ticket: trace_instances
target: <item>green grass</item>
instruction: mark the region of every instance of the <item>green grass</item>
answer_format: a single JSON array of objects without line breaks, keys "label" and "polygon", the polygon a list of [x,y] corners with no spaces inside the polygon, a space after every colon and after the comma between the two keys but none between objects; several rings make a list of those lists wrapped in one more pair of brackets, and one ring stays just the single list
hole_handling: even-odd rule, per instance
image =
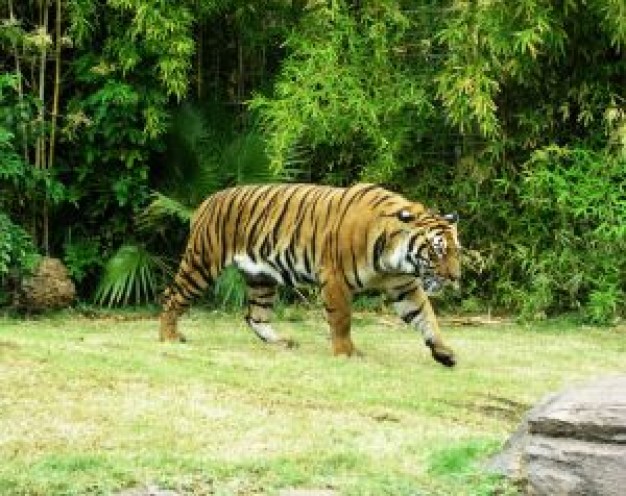
[{"label": "green grass", "polygon": [[625,328],[578,327],[568,322],[553,322],[539,326],[500,325],[461,327],[443,326],[448,342],[456,349],[460,364],[452,371],[435,363],[417,335],[388,315],[362,314],[355,317],[353,336],[366,357],[362,359],[333,358],[320,312],[301,313],[277,323],[277,329],[301,343],[295,351],[265,346],[245,327],[240,316],[196,311],[181,321],[181,329],[192,339],[188,345],[157,343],[157,318],[112,313],[98,319],[67,313],[48,319],[24,321],[3,319],[0,326],[0,495],[61,495],[112,494],[125,488],[152,486],[175,489],[182,494],[253,495],[276,494],[284,488],[334,489],[340,495],[460,495],[515,494],[505,483],[484,473],[482,463],[499,448],[530,405],[547,392],[597,375],[625,370],[626,344]]}]

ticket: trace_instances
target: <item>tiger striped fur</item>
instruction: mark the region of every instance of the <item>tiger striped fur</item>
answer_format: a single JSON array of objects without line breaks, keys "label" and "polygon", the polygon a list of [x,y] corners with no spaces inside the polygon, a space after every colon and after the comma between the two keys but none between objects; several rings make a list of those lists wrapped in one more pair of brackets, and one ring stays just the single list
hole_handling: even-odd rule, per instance
[{"label": "tiger striped fur", "polygon": [[373,184],[358,184],[348,188],[342,188],[305,184],[272,184],[235,187],[218,192],[205,200],[195,213],[186,249],[173,283],[165,292],[160,333],[161,340],[185,340],[177,330],[177,320],[191,302],[229,265],[234,265],[242,272],[247,285],[248,307],[245,320],[261,339],[270,343],[287,343],[272,328],[269,322],[278,284],[297,286],[308,283],[319,285],[335,354],[353,355],[356,351],[350,336],[352,298],[355,293],[372,289],[386,291],[402,320],[420,330],[435,359],[448,367],[455,364],[454,353],[444,343],[427,294],[428,287],[447,282],[457,283],[460,277],[459,248],[455,215],[439,216],[428,211],[422,204],[411,202],[399,195]]}]

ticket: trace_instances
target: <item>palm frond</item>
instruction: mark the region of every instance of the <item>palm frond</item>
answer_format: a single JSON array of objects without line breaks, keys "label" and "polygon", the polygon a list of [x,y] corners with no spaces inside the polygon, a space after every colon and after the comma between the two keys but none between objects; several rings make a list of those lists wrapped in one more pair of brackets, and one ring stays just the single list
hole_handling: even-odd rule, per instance
[{"label": "palm frond", "polygon": [[157,292],[157,269],[162,268],[164,264],[161,258],[150,253],[143,247],[137,245],[123,245],[109,260],[105,266],[103,275],[95,294],[95,300],[97,304],[111,306],[122,304],[127,305],[131,300],[136,304],[154,300]]},{"label": "palm frond", "polygon": [[200,106],[190,103],[184,103],[173,114],[171,126],[166,138],[166,151],[162,159],[163,167],[156,170],[154,184],[158,190],[166,192],[170,196],[186,200],[192,205],[219,188],[215,179],[207,182],[206,177],[219,176],[220,155],[225,142],[229,140],[225,124],[215,116],[224,114],[215,112],[213,108],[204,109]]},{"label": "palm frond", "polygon": [[225,174],[230,175],[234,184],[243,184],[264,183],[277,180],[277,176],[273,172],[270,167],[270,162],[266,152],[265,142],[262,136],[254,131],[251,131],[242,135],[235,137],[223,150],[221,159],[223,164]]},{"label": "palm frond", "polygon": [[195,209],[173,198],[155,191],[152,195],[152,200],[149,204],[137,217],[137,225],[140,230],[148,231],[157,229],[163,224],[166,219],[173,219],[179,222],[183,225],[188,226],[190,222]]}]

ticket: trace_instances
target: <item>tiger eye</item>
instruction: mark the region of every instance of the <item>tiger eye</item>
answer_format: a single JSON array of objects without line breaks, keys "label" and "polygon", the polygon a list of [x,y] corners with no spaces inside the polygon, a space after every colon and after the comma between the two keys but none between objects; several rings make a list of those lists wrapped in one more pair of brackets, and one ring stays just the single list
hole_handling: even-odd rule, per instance
[{"label": "tiger eye", "polygon": [[401,210],[397,215],[398,219],[402,221],[403,222],[410,222],[415,220],[415,216],[408,211],[406,210]]}]

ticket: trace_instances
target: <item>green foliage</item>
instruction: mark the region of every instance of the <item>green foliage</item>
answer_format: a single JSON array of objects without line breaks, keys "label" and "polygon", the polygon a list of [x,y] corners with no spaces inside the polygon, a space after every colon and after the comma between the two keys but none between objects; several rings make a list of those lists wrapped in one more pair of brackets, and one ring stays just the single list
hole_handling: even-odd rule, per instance
[{"label": "green foliage", "polygon": [[[3,74],[0,78],[0,209],[10,213],[15,219],[24,218],[28,214],[34,215],[33,204],[41,204],[45,201],[50,205],[57,205],[64,201],[66,196],[66,188],[59,180],[55,171],[34,168],[25,159],[22,148],[24,144],[24,132],[20,120],[30,118],[30,111],[26,102],[18,96],[18,79],[15,75]],[[28,225],[25,218],[21,225]],[[36,226],[30,226],[32,231]]]},{"label": "green foliage", "polygon": [[[56,5],[49,1],[48,28],[42,26],[44,3],[31,1],[1,3],[0,47],[7,56],[0,59],[0,211],[28,232],[39,247],[50,218],[50,250],[63,255],[84,296],[92,291],[103,261],[138,236],[144,249],[173,262],[182,248],[192,210],[213,191],[240,183],[274,181],[306,181],[346,185],[357,180],[379,181],[439,210],[460,212],[466,268],[462,295],[451,300],[462,308],[502,307],[528,318],[574,311],[591,322],[610,322],[624,315],[623,250],[623,160],[626,153],[626,58],[626,19],[623,0],[566,1],[414,2],[286,2],[109,0],[61,2],[61,33],[56,32]],[[54,138],[55,152],[52,169],[42,157],[49,156]],[[241,284],[227,274],[223,287]],[[60,48],[59,80],[56,76],[56,48]],[[53,138],[51,115],[59,113]],[[53,108],[58,88],[58,112]]]},{"label": "green foliage", "polygon": [[435,450],[429,457],[429,474],[457,484],[464,484],[472,488],[471,496],[486,496],[497,494],[514,496],[519,494],[515,487],[497,475],[486,476],[480,472],[480,466],[487,458],[498,450],[500,443],[489,440],[477,438],[455,443],[449,446]]},{"label": "green foliage", "polygon": [[4,286],[8,275],[13,271],[21,272],[30,270],[36,261],[36,249],[29,234],[19,225],[13,222],[10,215],[20,211],[27,194],[32,192],[35,182],[26,165],[16,149],[15,135],[13,131],[15,125],[13,113],[19,109],[15,100],[17,81],[16,76],[4,74],[0,77],[0,294]]},{"label": "green foliage", "polygon": [[[448,183],[452,198],[444,193],[433,202],[445,211],[455,207],[455,198],[461,198],[461,243],[481,253],[479,259],[467,260],[467,249],[462,296],[472,302],[472,307],[477,308],[476,297],[491,306],[516,313],[525,319],[543,318],[563,312],[576,312],[586,320],[597,323],[610,323],[623,316],[626,267],[621,253],[626,249],[624,189],[626,185],[626,167],[624,157],[605,151],[595,152],[584,148],[551,146],[533,152],[521,171],[506,169],[489,169],[479,162],[463,161],[454,170],[458,177]],[[428,181],[412,190],[411,196],[422,198],[437,187]]]},{"label": "green foliage", "polygon": [[110,306],[130,303],[139,304],[153,300],[156,295],[158,286],[157,281],[159,270],[164,268],[161,258],[151,254],[143,247],[139,245],[123,245],[105,265],[104,274],[96,292],[95,300],[98,304]]},{"label": "green foliage", "polygon": [[549,63],[559,59],[563,51],[566,36],[556,10],[546,2],[531,0],[517,2],[505,1],[476,4],[467,3],[459,4],[448,20],[445,27],[438,33],[437,40],[444,45],[447,53],[442,69],[437,77],[438,95],[448,120],[462,131],[477,131],[486,138],[498,139],[502,132],[502,123],[499,115],[497,98],[508,81],[536,83],[537,59],[541,53]]},{"label": "green foliage", "polygon": [[262,136],[255,131],[251,131],[234,138],[223,149],[221,158],[223,183],[232,184],[253,184],[264,183],[283,180],[282,174],[274,172],[270,168],[270,164],[266,152],[266,144]]},{"label": "green foliage", "polygon": [[582,306],[587,317],[594,322],[610,322],[625,301],[626,289],[626,263],[622,255],[626,249],[626,158],[580,149],[554,147],[536,151],[526,165],[520,191],[524,222],[520,235],[527,238],[527,251],[519,262],[531,287],[539,280],[536,291],[544,296],[533,300],[531,311],[572,310]]},{"label": "green foliage", "polygon": [[[97,217],[106,213],[109,208],[118,207],[135,209],[144,202],[147,195],[148,168],[146,162],[151,146],[157,146],[151,139],[151,135],[159,135],[162,131],[161,127],[144,129],[144,113],[153,97],[159,99],[159,95],[147,93],[126,83],[109,78],[102,85],[86,98],[74,99],[70,104],[73,127],[66,128],[66,135],[70,142],[82,142],[74,159],[77,165],[72,171],[75,187],[75,202],[87,201],[85,206],[91,214]],[[107,192],[95,202],[91,201],[96,191]]]},{"label": "green foliage", "polygon": [[15,148],[14,121],[14,114],[20,110],[15,99],[17,80],[15,76],[6,74],[1,74],[0,79],[0,180],[15,185],[19,183],[19,179],[24,175],[24,163]]},{"label": "green foliage", "polygon": [[153,71],[169,95],[175,95],[179,100],[185,95],[189,81],[189,73],[194,46],[192,29],[193,13],[187,2],[157,2],[141,0],[109,0],[108,5],[112,8],[133,15],[127,30],[120,32],[120,37],[116,39],[109,39],[109,49],[119,54],[124,74],[131,71],[148,60],[154,61]]},{"label": "green foliage", "polygon": [[13,223],[8,216],[0,211],[0,283],[4,282],[6,277],[12,270],[16,270],[20,272],[27,272],[33,268],[37,260],[37,253],[30,237],[21,227]]},{"label": "green foliage", "polygon": [[138,227],[144,231],[162,230],[165,220],[169,219],[173,219],[177,225],[184,227],[190,224],[194,209],[185,205],[171,197],[158,192],[153,192],[151,196],[151,200],[147,207],[140,213],[137,219]]},{"label": "green foliage", "polygon": [[96,270],[102,267],[103,263],[100,244],[98,240],[89,238],[91,239],[79,239],[66,242],[64,246],[64,255],[63,259],[71,277],[76,283],[81,283]]},{"label": "green foliage", "polygon": [[[263,125],[269,137],[268,145],[273,168],[278,171],[282,170],[292,149],[302,144],[331,159],[330,163],[321,165],[323,173],[335,173],[338,166],[342,168],[336,182],[345,182],[360,177],[377,181],[388,181],[401,165],[395,160],[406,142],[409,129],[411,112],[428,112],[429,104],[422,89],[410,75],[403,57],[405,36],[409,23],[396,2],[365,3],[356,16],[346,1],[315,5],[301,20],[298,29],[293,31],[286,43],[291,52],[285,61],[271,97],[257,95],[251,103],[252,108],[260,110]],[[350,171],[356,166],[364,170]]]},{"label": "green foliage", "polygon": [[246,300],[246,287],[244,279],[239,270],[234,267],[230,267],[223,271],[215,283],[214,290],[214,295],[215,301],[220,308],[225,309],[242,308]]},{"label": "green foliage", "polygon": [[26,174],[23,161],[15,151],[13,142],[14,138],[13,133],[4,127],[0,127],[0,181],[6,186],[18,187]]},{"label": "green foliage", "polygon": [[168,146],[163,158],[164,166],[154,174],[153,181],[156,188],[163,193],[185,202],[187,206],[195,207],[210,194],[220,189],[237,184],[268,182],[281,178],[270,169],[263,137],[253,129],[243,132],[237,131],[237,116],[223,106],[213,105],[205,106],[195,105],[188,102],[173,110],[171,125],[165,139]]},{"label": "green foliage", "polygon": [[472,439],[452,446],[440,449],[435,452],[430,456],[429,465],[429,471],[434,474],[439,475],[450,475],[470,472],[475,466],[475,461],[484,458],[486,454],[493,452],[496,447],[496,443],[479,439]]}]

